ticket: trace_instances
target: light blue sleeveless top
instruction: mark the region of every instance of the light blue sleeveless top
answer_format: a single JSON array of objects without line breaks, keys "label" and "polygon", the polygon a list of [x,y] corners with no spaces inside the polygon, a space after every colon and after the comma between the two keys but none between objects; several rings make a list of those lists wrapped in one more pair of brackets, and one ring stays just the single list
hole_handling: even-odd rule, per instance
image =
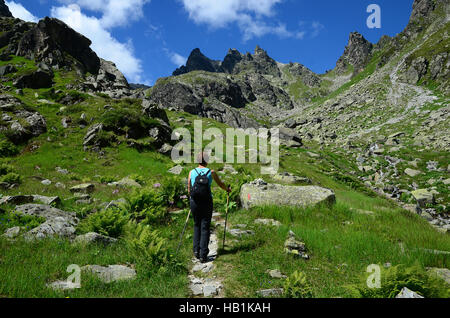
[{"label": "light blue sleeveless top", "polygon": [[[210,188],[213,180],[212,177],[211,170],[207,168],[197,168],[193,170],[192,170],[190,175],[191,181],[191,186],[193,186],[195,182],[196,178],[199,174],[199,173],[204,174],[209,171],[208,175],[209,183]],[[197,172],[198,170],[198,174]]]}]

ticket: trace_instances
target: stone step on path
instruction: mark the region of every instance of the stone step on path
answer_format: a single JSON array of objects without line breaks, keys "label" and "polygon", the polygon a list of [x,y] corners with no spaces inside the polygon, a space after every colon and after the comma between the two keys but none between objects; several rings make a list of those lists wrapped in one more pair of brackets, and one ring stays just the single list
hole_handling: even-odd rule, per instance
[{"label": "stone step on path", "polygon": [[[223,285],[219,277],[214,276],[206,278],[195,276],[200,273],[204,275],[210,276],[215,267],[214,262],[218,254],[219,242],[215,228],[211,233],[209,247],[208,245],[209,250],[208,259],[211,260],[207,263],[202,264],[199,260],[194,257],[192,259],[193,266],[188,277],[190,282],[189,287],[194,297],[204,297],[223,298],[224,295]],[[213,213],[213,220],[216,222],[220,221],[220,213]]]}]

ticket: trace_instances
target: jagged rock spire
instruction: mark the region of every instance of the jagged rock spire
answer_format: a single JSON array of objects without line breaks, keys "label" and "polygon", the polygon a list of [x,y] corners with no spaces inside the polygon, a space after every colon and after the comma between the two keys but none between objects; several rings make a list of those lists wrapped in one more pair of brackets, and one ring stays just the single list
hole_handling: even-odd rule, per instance
[{"label": "jagged rock spire", "polygon": [[348,45],[346,47],[344,53],[337,63],[336,68],[337,73],[340,74],[347,72],[349,66],[354,66],[354,71],[358,72],[363,69],[368,61],[373,48],[373,44],[366,40],[360,33],[356,32],[350,33]]}]

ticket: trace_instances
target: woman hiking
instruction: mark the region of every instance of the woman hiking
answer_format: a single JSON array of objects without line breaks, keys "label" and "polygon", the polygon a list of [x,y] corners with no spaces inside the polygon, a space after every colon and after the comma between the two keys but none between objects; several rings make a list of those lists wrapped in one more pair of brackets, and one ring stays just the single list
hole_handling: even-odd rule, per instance
[{"label": "woman hiking", "polygon": [[213,201],[211,191],[212,179],[224,190],[231,193],[231,187],[224,184],[214,170],[207,169],[209,158],[206,153],[200,153],[197,157],[198,167],[190,171],[188,179],[188,191],[190,199],[190,208],[193,215],[194,221],[193,252],[195,257],[202,263],[208,262],[208,255],[209,251],[208,247],[210,239],[210,227],[213,210]]}]

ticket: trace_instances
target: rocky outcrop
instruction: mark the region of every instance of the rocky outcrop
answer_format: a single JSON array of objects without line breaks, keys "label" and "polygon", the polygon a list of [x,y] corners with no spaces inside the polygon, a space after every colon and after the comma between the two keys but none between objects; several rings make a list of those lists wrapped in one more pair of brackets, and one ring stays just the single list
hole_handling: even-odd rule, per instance
[{"label": "rocky outcrop", "polygon": [[2,121],[0,124],[0,131],[4,131],[9,140],[16,144],[20,144],[25,142],[34,137],[41,135],[47,131],[47,126],[45,118],[38,112],[31,111],[18,99],[9,95],[0,95],[0,114]]},{"label": "rocky outcrop", "polygon": [[293,75],[301,78],[304,84],[310,87],[319,87],[322,81],[319,76],[309,69],[303,65],[298,63],[289,63],[288,68],[289,72]]},{"label": "rocky outcrop", "polygon": [[249,86],[244,83],[231,80],[219,75],[215,76],[204,73],[195,74],[191,73],[172,79],[160,79],[151,90],[149,101],[163,108],[186,112],[204,117],[211,118],[227,124],[234,127],[257,127],[256,122],[243,116],[235,109],[244,107],[250,101],[255,99]]},{"label": "rocky outcrop", "polygon": [[9,10],[8,6],[6,5],[4,0],[0,0],[0,17],[10,17],[12,18],[13,16]]},{"label": "rocky outcrop", "polygon": [[34,204],[25,204],[17,207],[14,213],[19,213],[32,216],[44,218],[46,221],[37,227],[24,234],[24,237],[28,239],[39,239],[56,236],[68,238],[73,238],[75,235],[75,228],[78,223],[78,219],[75,213],[63,211],[52,207],[48,205]]},{"label": "rocky outcrop", "polygon": [[94,51],[90,48],[91,42],[90,40],[72,29],[63,22],[57,19],[47,17],[38,22],[31,30],[25,33],[18,44],[16,55],[22,56],[27,58],[45,62],[49,66],[60,68],[66,66],[71,66],[75,62],[71,59],[67,59],[65,54],[69,54],[78,62],[76,66],[85,72],[89,72],[92,74],[98,74],[100,67],[100,60]]},{"label": "rocky outcrop", "polygon": [[[306,207],[315,206],[322,203],[329,204],[334,204],[336,199],[333,191],[323,188],[315,186],[285,186],[277,184],[269,184],[260,179],[241,186],[240,199],[243,208],[247,209],[258,206],[272,205],[281,206],[293,206]],[[279,193],[283,193],[282,197]]]},{"label": "rocky outcrop", "polygon": [[337,74],[343,74],[349,71],[349,66],[351,66],[354,68],[354,73],[360,72],[366,65],[368,61],[372,51],[373,45],[363,37],[360,33],[356,32],[352,32],[350,35],[348,44],[345,49],[343,56],[341,56],[337,62],[336,66],[336,70]]},{"label": "rocky outcrop", "polygon": [[15,80],[13,84],[16,87],[21,89],[26,88],[38,89],[43,88],[50,88],[53,84],[53,72],[45,71],[39,68],[38,70],[26,75],[24,75]]}]

